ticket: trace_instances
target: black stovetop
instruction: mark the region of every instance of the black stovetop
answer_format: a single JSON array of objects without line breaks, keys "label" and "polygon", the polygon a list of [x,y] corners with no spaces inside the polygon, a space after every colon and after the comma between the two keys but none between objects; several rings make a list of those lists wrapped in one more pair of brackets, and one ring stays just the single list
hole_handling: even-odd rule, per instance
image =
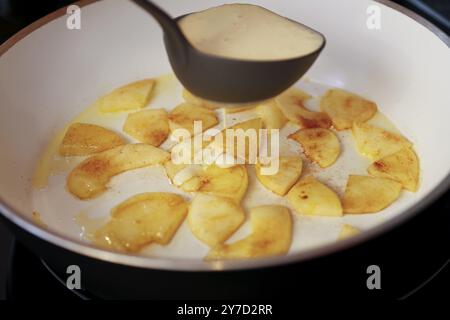
[{"label": "black stovetop", "polygon": [[[239,297],[255,298],[280,297],[292,298],[290,291],[298,286],[286,282],[287,278],[299,282],[296,299],[320,295],[322,290],[328,290],[328,297],[332,291],[342,294],[335,299],[353,299],[357,297],[364,300],[400,300],[405,299],[409,301],[428,299],[449,301],[448,286],[450,282],[450,191],[425,211],[403,225],[378,238],[333,256],[321,258],[313,262],[275,268],[268,270],[259,270],[267,284],[266,292],[260,292],[261,286],[248,279],[248,285],[242,290],[242,283],[247,281],[246,276],[236,273],[234,277],[227,278],[228,285],[239,291]],[[18,242],[13,240],[6,251],[0,252],[0,261],[4,262],[3,271],[6,282],[4,286],[8,299],[20,300],[37,299],[71,300],[96,298],[94,294],[83,291],[74,292],[67,289],[58,277],[43,261]],[[382,290],[370,292],[366,286],[366,267],[372,264],[378,265],[382,272]],[[168,279],[155,271],[154,287],[166,287]],[[192,287],[192,297],[203,296]],[[156,296],[148,299],[157,299],[162,297]]]},{"label": "black stovetop", "polygon": [[[364,292],[367,297],[367,290],[361,283],[366,265],[377,264],[383,271],[382,290],[376,294],[384,296],[391,300],[404,298],[408,300],[437,299],[449,300],[448,294],[443,295],[450,283],[450,191],[424,212],[407,223],[383,236],[341,254],[351,268],[344,269],[336,263],[336,259],[323,258],[308,283],[298,284],[304,288],[323,285],[326,281],[329,288],[336,283],[342,286],[342,279],[338,282],[335,277],[344,278],[348,292]],[[82,298],[93,298],[88,292],[72,292],[67,289],[39,258],[18,242],[0,222],[0,299],[5,297],[18,300],[31,299],[76,300]],[[69,0],[40,0],[38,5],[33,2],[23,0],[5,1],[0,0],[0,43],[25,25],[60,6],[73,2]],[[398,2],[413,9],[421,8],[423,14],[432,19],[443,29],[449,31],[448,24],[450,13],[450,1],[433,1],[399,0]],[[281,269],[275,267],[268,277],[276,277]],[[248,289],[248,297],[260,297],[261,295]],[[298,298],[309,293],[299,290]],[[279,295],[283,296],[283,287],[278,286]],[[424,9],[423,3],[428,4],[428,9]],[[430,8],[439,9],[433,12]],[[353,270],[361,270],[360,274]],[[299,265],[298,270],[304,267]],[[295,270],[296,266],[289,267]]]}]

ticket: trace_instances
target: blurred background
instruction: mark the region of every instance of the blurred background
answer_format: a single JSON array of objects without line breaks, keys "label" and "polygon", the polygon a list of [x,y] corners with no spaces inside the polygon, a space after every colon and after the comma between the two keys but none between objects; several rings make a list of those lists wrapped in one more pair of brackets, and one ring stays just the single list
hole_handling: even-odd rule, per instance
[{"label": "blurred background", "polygon": [[[0,0],[0,42],[5,40],[19,29],[58,8],[76,2],[72,0],[40,0],[36,1],[22,0]],[[446,32],[450,34],[450,0],[395,0],[395,2],[409,8],[425,17]]]}]

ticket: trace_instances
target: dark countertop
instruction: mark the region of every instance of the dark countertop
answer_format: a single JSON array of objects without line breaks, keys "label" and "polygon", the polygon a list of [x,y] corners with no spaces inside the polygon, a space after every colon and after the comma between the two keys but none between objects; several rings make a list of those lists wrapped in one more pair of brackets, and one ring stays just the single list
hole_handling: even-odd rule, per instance
[{"label": "dark countertop", "polygon": [[0,300],[5,299],[6,295],[6,287],[7,267],[8,267],[7,263],[8,261],[2,257],[8,257],[9,253],[12,243],[12,236],[8,229],[7,229],[0,220]]}]

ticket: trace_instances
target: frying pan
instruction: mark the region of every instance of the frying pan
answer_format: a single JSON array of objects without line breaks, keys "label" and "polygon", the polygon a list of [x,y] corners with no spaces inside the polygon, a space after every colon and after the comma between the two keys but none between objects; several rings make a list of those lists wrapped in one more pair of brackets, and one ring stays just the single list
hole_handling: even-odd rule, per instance
[{"label": "frying pan", "polygon": [[[299,262],[337,252],[381,235],[422,211],[450,187],[450,151],[448,147],[450,108],[448,85],[450,81],[450,64],[449,37],[425,20],[405,9],[387,1],[349,0],[336,1],[330,0],[308,1],[247,1],[265,7],[289,18],[300,21],[323,33],[327,38],[327,46],[316,63],[307,74],[310,79],[359,93],[376,101],[384,112],[413,143],[421,161],[421,177],[420,190],[404,198],[389,209],[389,213],[383,221],[351,239],[326,244],[280,257],[240,261],[206,262],[200,259],[157,257],[149,257],[111,252],[97,248],[69,234],[62,228],[43,228],[32,219],[31,179],[36,162],[49,140],[60,128],[101,94],[127,82],[170,72],[170,67],[164,50],[161,33],[156,23],[130,2],[121,0],[97,1],[80,1],[82,21],[81,30],[66,29],[65,9],[57,11],[31,25],[14,36],[0,47],[0,210],[7,223],[26,244],[40,256],[61,268],[71,264],[78,264],[92,269],[96,276],[89,280],[107,285],[106,275],[116,277],[115,291],[126,282],[138,286],[147,270],[196,271],[215,271],[250,270]],[[175,16],[232,1],[174,1],[165,1],[163,6]],[[381,29],[367,28],[368,7],[380,9]],[[62,219],[64,212],[60,212],[55,221]],[[119,275],[126,272],[126,281]],[[161,5],[163,1],[154,1]]]}]

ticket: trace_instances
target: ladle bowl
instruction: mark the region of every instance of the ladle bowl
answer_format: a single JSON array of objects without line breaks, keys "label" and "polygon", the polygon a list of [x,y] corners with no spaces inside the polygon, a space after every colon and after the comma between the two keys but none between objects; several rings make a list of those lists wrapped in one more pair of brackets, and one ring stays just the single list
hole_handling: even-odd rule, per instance
[{"label": "ladle bowl", "polygon": [[184,35],[178,25],[178,21],[187,15],[173,19],[163,11],[148,0],[132,0],[151,14],[161,26],[164,32],[164,41],[169,60],[174,72],[185,88],[193,94],[207,100],[230,103],[245,103],[267,99],[277,95],[291,86],[305,74],[315,61],[324,47],[326,42],[325,37],[320,33],[306,26],[318,34],[323,38],[321,46],[309,54],[288,59],[278,60],[244,60],[224,57],[210,54],[200,51],[191,44]]}]

